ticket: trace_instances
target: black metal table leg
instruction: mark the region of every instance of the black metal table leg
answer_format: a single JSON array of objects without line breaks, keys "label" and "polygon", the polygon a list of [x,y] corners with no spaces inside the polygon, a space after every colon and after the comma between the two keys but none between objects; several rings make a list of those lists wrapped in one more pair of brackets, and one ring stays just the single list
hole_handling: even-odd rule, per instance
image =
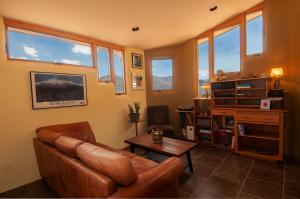
[{"label": "black metal table leg", "polygon": [[191,158],[190,151],[189,151],[185,153],[187,154],[186,155],[187,159],[190,172],[193,173],[193,167]]},{"label": "black metal table leg", "polygon": [[135,146],[131,144],[130,146],[130,150],[133,154],[135,151]]}]

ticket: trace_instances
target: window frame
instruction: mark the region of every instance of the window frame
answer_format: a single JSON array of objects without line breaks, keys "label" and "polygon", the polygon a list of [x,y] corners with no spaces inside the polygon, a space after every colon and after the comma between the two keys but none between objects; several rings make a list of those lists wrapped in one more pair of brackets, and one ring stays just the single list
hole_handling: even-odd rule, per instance
[{"label": "window frame", "polygon": [[[240,62],[239,71],[231,72],[226,72],[229,73],[241,73],[243,70],[242,64],[243,62],[243,53],[245,46],[243,46],[244,41],[242,40],[246,39],[243,37],[242,25],[241,21],[237,20],[233,20],[213,30],[211,34],[212,34],[212,40],[213,60],[212,71],[212,75],[216,75],[215,72],[215,55],[214,38],[215,40],[214,32],[215,32],[228,28],[235,26],[239,26],[240,28]],[[227,30],[226,32],[228,32]]]},{"label": "window frame", "polygon": [[[120,48],[111,48],[110,56],[111,64],[111,72],[113,73],[113,77],[112,80],[114,84],[115,88],[116,86],[115,79],[114,64],[113,57],[113,52],[116,51],[120,52],[122,56],[123,66],[123,80],[124,88],[124,92],[120,93],[116,93],[115,91],[115,95],[126,95],[127,93],[127,87],[126,82],[127,84],[126,78],[128,77],[126,77],[125,56],[124,49]],[[113,90],[117,91],[115,89]]]},{"label": "window frame", "polygon": [[[61,66],[79,67],[87,69],[95,69],[99,74],[98,66],[97,51],[97,47],[109,48],[110,64],[110,69],[111,81],[104,81],[100,80],[97,76],[98,82],[109,83],[114,83],[114,78],[113,61],[112,57],[113,53],[113,49],[118,49],[116,50],[122,51],[124,72],[124,76],[125,94],[127,93],[126,90],[127,79],[126,78],[126,71],[127,67],[126,66],[125,55],[124,50],[126,49],[122,46],[97,39],[92,38],[69,32],[59,30],[38,25],[20,21],[13,19],[8,18],[4,18],[5,32],[6,59],[9,61],[18,61],[36,63],[42,63],[54,65]],[[9,57],[8,40],[8,28],[19,29],[26,32],[27,31],[45,35],[47,36],[54,37],[64,40],[81,43],[89,44],[91,47],[92,66],[87,66],[70,64],[62,63],[49,62],[40,60],[32,60],[14,59]]]},{"label": "window frame", "polygon": [[196,83],[197,95],[199,95],[200,88],[199,87],[199,59],[198,54],[199,56],[198,46],[198,42],[199,40],[203,40],[207,38],[208,39],[207,43],[208,41],[208,56],[209,72],[209,83],[211,79],[211,74],[214,72],[210,69],[213,69],[209,66],[211,66],[211,62],[214,60],[212,60],[213,58],[211,52],[212,47],[211,46],[212,42],[210,42],[210,34],[208,33],[206,33],[200,36],[202,37],[197,39],[196,48],[197,57],[196,64]]},{"label": "window frame", "polygon": [[[9,26],[6,26],[6,50],[7,58],[8,60],[19,61],[34,62],[52,64],[61,65],[65,65],[79,67],[90,68],[90,69],[94,68],[94,61],[92,51],[93,53],[93,47],[91,43],[75,40],[49,34],[37,32],[35,31],[22,29]],[[21,33],[34,36],[34,35],[39,36],[41,36],[55,39],[60,40],[66,42],[77,44],[85,45],[89,45],[89,46],[91,50],[91,56],[90,54],[91,60],[91,64],[90,66],[81,64],[80,65],[67,63],[54,62],[42,60],[23,59],[15,58],[11,58],[9,54],[8,35],[8,31],[10,31],[10,30]]]},{"label": "window frame", "polygon": [[[264,4],[261,6],[254,7],[248,10],[244,13],[244,20],[245,28],[244,32],[245,36],[245,58],[256,57],[261,55],[265,53],[266,49],[266,36],[265,32],[266,26],[265,7]],[[260,53],[251,54],[247,55],[247,40],[246,42],[247,34],[247,15],[257,12],[260,11],[262,12],[262,32],[263,30],[262,35],[263,42],[262,45],[263,45],[262,52]]]},{"label": "window frame", "polygon": [[[150,65],[151,67],[149,67],[150,71],[150,81],[151,91],[156,93],[167,92],[174,92],[175,90],[175,83],[174,78],[175,80],[174,75],[175,74],[174,67],[174,57],[172,56],[164,56],[162,57],[151,57],[150,61]],[[168,89],[154,90],[153,87],[153,75],[152,70],[153,72],[152,68],[153,68],[152,63],[153,60],[163,60],[166,59],[171,59],[172,61],[172,89]]]},{"label": "window frame", "polygon": [[[112,61],[111,57],[112,55],[111,51],[112,49],[108,46],[104,46],[96,45],[96,49],[97,57],[96,56],[97,69],[98,77],[97,78],[99,82],[107,83],[111,83],[115,82],[113,81],[114,77],[113,79],[114,74],[112,72],[113,68],[112,65]],[[101,75],[99,68],[98,63],[99,65],[98,54],[98,48],[106,49],[108,50],[109,58],[109,70],[110,80],[100,80],[99,78],[100,73]]]},{"label": "window frame", "polygon": [[[228,27],[240,24],[240,56],[241,56],[240,60],[241,62],[240,67],[240,71],[238,72],[231,72],[234,73],[243,73],[244,68],[243,64],[247,58],[256,57],[261,55],[265,53],[266,51],[266,38],[265,29],[266,25],[265,8],[265,2],[263,2],[259,4],[223,22],[199,35],[194,38],[196,45],[196,49],[197,47],[197,41],[207,37],[209,38],[209,71],[210,79],[211,81],[214,77],[214,32]],[[246,50],[246,15],[253,13],[258,11],[262,11],[263,21],[263,52],[259,54],[249,55],[247,55]],[[196,71],[197,71],[196,78],[194,85],[196,85],[196,89],[195,90],[198,96],[198,85],[199,87],[197,80],[198,82],[198,48],[196,51],[197,53],[196,58],[197,56],[197,60]]]}]

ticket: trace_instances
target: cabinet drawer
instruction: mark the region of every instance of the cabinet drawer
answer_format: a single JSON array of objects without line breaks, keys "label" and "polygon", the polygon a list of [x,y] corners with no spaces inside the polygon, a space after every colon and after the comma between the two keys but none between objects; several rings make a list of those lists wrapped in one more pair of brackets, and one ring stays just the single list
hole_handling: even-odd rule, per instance
[{"label": "cabinet drawer", "polygon": [[258,114],[244,113],[238,113],[237,115],[237,119],[238,121],[247,122],[253,122],[266,123],[279,124],[280,122],[280,115],[278,114],[266,114],[260,113],[262,114],[256,113]]},{"label": "cabinet drawer", "polygon": [[231,110],[223,109],[212,109],[212,115],[226,115],[233,116],[234,114],[235,113]]}]

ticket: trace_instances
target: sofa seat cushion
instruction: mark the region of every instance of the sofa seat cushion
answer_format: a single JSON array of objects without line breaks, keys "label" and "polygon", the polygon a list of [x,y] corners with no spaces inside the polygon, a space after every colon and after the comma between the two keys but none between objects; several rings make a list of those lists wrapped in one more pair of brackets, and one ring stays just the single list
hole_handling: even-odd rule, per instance
[{"label": "sofa seat cushion", "polygon": [[157,166],[159,164],[153,161],[139,156],[136,156],[134,157],[130,160],[137,174],[139,174],[143,173],[148,170]]},{"label": "sofa seat cushion", "polygon": [[38,139],[45,143],[49,144],[53,146],[55,146],[55,140],[62,135],[62,133],[56,132],[51,130],[43,129],[38,132],[37,131],[37,135]]},{"label": "sofa seat cushion", "polygon": [[137,180],[137,174],[130,160],[125,156],[88,143],[80,144],[76,149],[76,153],[80,160],[92,168],[109,177],[119,184],[122,185],[127,186],[133,183]]},{"label": "sofa seat cushion", "polygon": [[55,141],[55,145],[58,149],[64,153],[73,157],[77,157],[76,150],[76,148],[80,145],[84,143],[83,141],[77,139],[71,138],[64,136],[59,136]]}]

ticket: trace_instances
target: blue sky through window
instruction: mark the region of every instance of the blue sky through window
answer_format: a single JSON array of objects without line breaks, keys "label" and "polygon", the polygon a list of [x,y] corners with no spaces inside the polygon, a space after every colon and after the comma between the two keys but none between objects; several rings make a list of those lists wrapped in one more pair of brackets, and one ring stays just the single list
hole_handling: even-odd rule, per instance
[{"label": "blue sky through window", "polygon": [[124,68],[123,55],[121,51],[114,50],[113,53],[113,58],[115,79],[115,92],[118,93],[123,93],[125,92],[124,75]]},{"label": "blue sky through window", "polygon": [[225,72],[239,72],[240,70],[240,27],[241,26],[237,25],[228,30],[221,34],[214,37],[214,73],[216,74],[217,70],[222,70]]},{"label": "blue sky through window", "polygon": [[110,62],[109,53],[109,49],[100,47],[97,48],[98,62],[99,80],[105,81],[109,81],[111,80],[110,73]]},{"label": "blue sky through window", "polygon": [[92,66],[91,46],[89,44],[85,44],[73,41],[61,39],[60,38],[34,33],[30,33],[19,31],[12,29],[8,29],[8,41],[9,57],[15,59],[30,60],[50,62],[65,64],[69,64],[87,66]]},{"label": "blue sky through window", "polygon": [[247,55],[258,54],[263,52],[263,19],[262,15],[260,15],[248,21],[248,19],[246,25],[246,29]]},{"label": "blue sky through window", "polygon": [[201,87],[203,83],[205,83],[209,82],[209,45],[208,38],[206,38],[204,42],[202,42],[198,43],[198,81],[198,86],[199,94],[203,94],[202,91]]},{"label": "blue sky through window", "polygon": [[170,58],[167,58],[163,59],[153,59],[152,62],[152,89],[155,90],[169,90],[173,88],[173,70],[172,59]]}]

